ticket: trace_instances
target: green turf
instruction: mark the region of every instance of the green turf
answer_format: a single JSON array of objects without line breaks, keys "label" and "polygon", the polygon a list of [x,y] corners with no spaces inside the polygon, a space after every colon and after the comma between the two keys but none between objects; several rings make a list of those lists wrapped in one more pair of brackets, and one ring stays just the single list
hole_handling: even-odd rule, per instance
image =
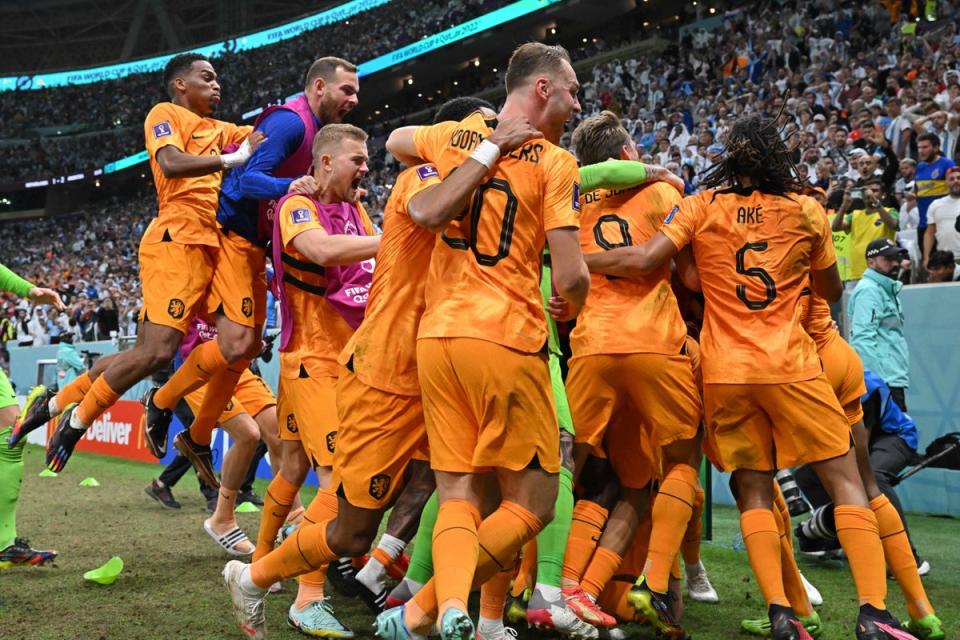
[{"label": "green turf", "polygon": [[[204,504],[191,474],[174,490],[184,509],[166,512],[143,493],[143,488],[159,471],[159,467],[78,453],[59,478],[39,478],[43,451],[30,445],[25,451],[26,472],[19,514],[19,532],[37,544],[56,547],[62,554],[54,567],[14,568],[0,573],[0,638],[14,640],[67,638],[81,640],[240,638],[232,623],[229,599],[219,574],[227,558],[201,529]],[[721,598],[720,605],[687,604],[685,625],[696,640],[724,640],[738,637],[739,619],[763,614],[762,602],[751,577],[745,553],[731,549],[738,525],[735,512],[719,506],[715,512],[715,544],[704,545],[703,559]],[[951,638],[960,638],[960,556],[955,545],[960,527],[955,520],[913,515],[909,522],[917,544],[934,569],[924,581]],[[827,640],[852,639],[852,622],[856,609],[855,592],[846,568],[802,559],[800,567],[825,596],[826,603],[820,610]],[[283,593],[267,600],[268,624],[273,638],[301,637],[285,626],[285,613],[296,587],[291,582]],[[338,613],[360,636],[369,638],[372,619],[362,604],[333,596]],[[85,583],[81,574],[106,562],[114,554],[125,560],[125,571],[114,585],[106,587]],[[890,607],[899,616],[905,615],[903,600],[895,584],[890,582]],[[238,514],[239,521],[250,535],[255,534],[259,514]],[[78,487],[80,480],[93,476],[102,484],[96,488]],[[648,629],[629,627],[637,638],[654,638]]]}]

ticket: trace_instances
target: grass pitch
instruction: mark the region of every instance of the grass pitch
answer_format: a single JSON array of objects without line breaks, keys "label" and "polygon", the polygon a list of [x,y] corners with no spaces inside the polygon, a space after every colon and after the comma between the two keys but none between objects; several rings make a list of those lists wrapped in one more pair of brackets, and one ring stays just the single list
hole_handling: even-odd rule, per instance
[{"label": "grass pitch", "polygon": [[[38,545],[54,546],[61,554],[55,565],[42,568],[13,568],[0,573],[0,638],[7,640],[45,640],[214,639],[242,637],[233,625],[229,598],[219,574],[228,558],[202,530],[204,504],[191,473],[174,491],[184,508],[179,511],[163,511],[142,489],[160,471],[158,466],[78,453],[59,478],[40,478],[42,449],[29,445],[25,452],[26,471],[19,509],[18,532]],[[717,606],[687,602],[684,625],[696,640],[724,640],[740,637],[739,619],[764,615],[763,602],[750,573],[745,552],[732,549],[739,523],[734,509],[718,506],[714,512],[714,543],[704,543],[703,560],[722,601]],[[953,519],[911,515],[908,522],[918,548],[934,569],[924,582],[940,617],[945,621],[948,638],[960,638],[960,553],[957,546],[960,523]],[[850,640],[857,599],[847,567],[800,557],[801,569],[823,594],[826,602],[819,612],[825,624],[824,640]],[[303,638],[285,625],[286,612],[297,587],[291,581],[283,593],[270,597],[266,607],[271,638]],[[362,638],[370,638],[372,617],[362,603],[332,596],[338,615]],[[82,574],[118,554],[127,566],[114,586],[102,586],[84,582]],[[889,582],[889,606],[897,616],[906,617],[903,599],[894,581]],[[259,514],[238,514],[238,520],[251,537],[255,537]],[[637,638],[654,638],[650,629],[631,625],[627,630]],[[78,487],[79,481],[92,475],[102,486],[95,488]],[[312,498],[313,490],[303,490],[304,502]],[[539,637],[521,629],[521,638]]]}]

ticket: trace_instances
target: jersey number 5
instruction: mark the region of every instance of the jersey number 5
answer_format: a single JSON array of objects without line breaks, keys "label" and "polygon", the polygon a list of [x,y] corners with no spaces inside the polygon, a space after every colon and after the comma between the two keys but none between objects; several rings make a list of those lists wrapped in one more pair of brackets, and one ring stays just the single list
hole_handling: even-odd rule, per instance
[{"label": "jersey number 5", "polygon": [[[440,238],[453,249],[464,250],[470,249],[478,263],[483,266],[492,267],[508,256],[511,247],[518,206],[518,201],[507,181],[500,178],[492,178],[486,182],[478,186],[472,195],[467,207],[454,220],[461,223],[461,233],[463,232],[462,221],[469,213],[469,239],[465,237],[450,237],[445,230]],[[484,210],[485,196],[492,191],[500,191],[505,197],[496,254],[484,254],[479,249],[477,240],[481,215]],[[494,208],[488,204],[485,210],[490,211]]]},{"label": "jersey number 5", "polygon": [[763,310],[776,299],[777,294],[776,285],[773,279],[767,271],[759,267],[745,268],[745,254],[749,251],[763,252],[769,247],[766,241],[753,243],[748,242],[739,249],[736,254],[736,267],[737,273],[751,277],[758,278],[765,285],[766,297],[762,300],[750,300],[746,294],[746,285],[738,284],[736,288],[737,297],[751,310]]}]

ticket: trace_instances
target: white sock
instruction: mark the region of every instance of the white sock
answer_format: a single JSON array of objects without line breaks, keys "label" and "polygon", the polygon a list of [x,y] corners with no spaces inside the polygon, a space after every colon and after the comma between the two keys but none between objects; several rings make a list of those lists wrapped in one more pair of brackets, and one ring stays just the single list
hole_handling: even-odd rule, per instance
[{"label": "white sock", "polygon": [[384,579],[386,572],[386,567],[378,560],[371,556],[365,565],[356,575],[356,579],[374,593],[377,593],[385,588]]},{"label": "white sock", "polygon": [[246,565],[242,571],[239,578],[239,582],[241,589],[249,594],[263,594],[266,590],[259,587],[252,581],[251,576],[250,565]]},{"label": "white sock", "polygon": [[408,578],[404,576],[402,582],[406,587],[412,596],[414,596],[424,587],[423,583],[418,582]]},{"label": "white sock", "polygon": [[51,416],[56,416],[60,414],[60,409],[57,405],[55,396],[48,401],[48,411]]},{"label": "white sock", "polygon": [[[385,588],[384,578],[387,568],[372,555],[364,566],[357,574],[355,578],[376,594]],[[407,542],[384,532],[377,547],[384,552],[392,561],[397,559],[402,554]]]},{"label": "white sock", "polygon": [[70,417],[69,427],[75,429],[79,430],[84,431],[88,428],[88,425],[84,425],[81,421],[76,410],[74,410]]},{"label": "white sock", "polygon": [[539,593],[540,597],[547,601],[552,603],[561,601],[562,596],[560,587],[544,584],[539,582],[535,584],[535,592]]},{"label": "white sock", "polygon": [[482,634],[487,635],[495,635],[501,633],[504,627],[502,618],[491,619],[480,616],[478,620],[478,624],[477,631]]}]

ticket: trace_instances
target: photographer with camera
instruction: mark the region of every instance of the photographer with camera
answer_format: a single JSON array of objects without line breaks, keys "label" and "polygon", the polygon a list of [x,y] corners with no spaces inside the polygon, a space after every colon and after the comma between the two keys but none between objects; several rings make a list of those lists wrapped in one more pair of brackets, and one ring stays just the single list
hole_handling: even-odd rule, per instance
[{"label": "photographer with camera", "polygon": [[885,195],[881,177],[868,177],[864,182],[862,187],[849,186],[845,189],[843,199],[832,223],[832,230],[836,232],[845,231],[850,234],[849,244],[850,268],[845,286],[849,289],[854,288],[867,268],[865,254],[867,246],[873,241],[884,238],[894,242],[899,224],[899,214],[896,209],[886,207],[882,205]]}]

